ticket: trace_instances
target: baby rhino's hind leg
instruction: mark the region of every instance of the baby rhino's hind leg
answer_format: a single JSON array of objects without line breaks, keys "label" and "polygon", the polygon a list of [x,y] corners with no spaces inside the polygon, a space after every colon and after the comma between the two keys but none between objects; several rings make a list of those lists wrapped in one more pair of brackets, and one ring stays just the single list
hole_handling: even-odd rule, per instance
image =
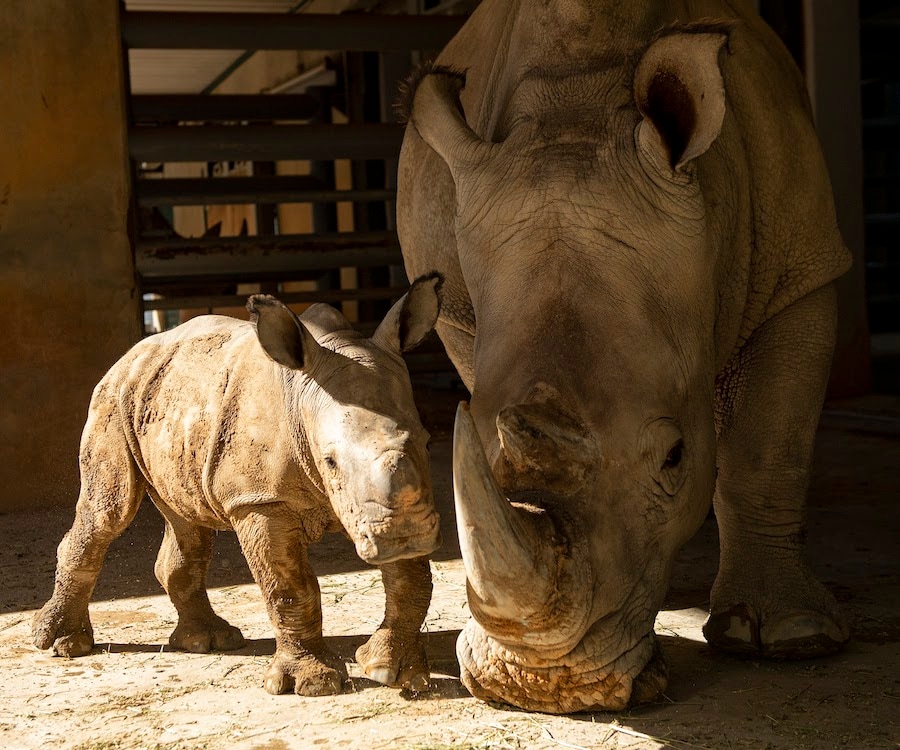
[{"label": "baby rhino's hind leg", "polygon": [[231,650],[240,648],[246,643],[239,629],[231,625],[213,612],[206,590],[206,576],[212,552],[212,530],[188,522],[177,516],[160,502],[155,502],[166,520],[164,537],[155,566],[155,575],[168,594],[178,613],[178,624],[168,640],[172,648],[195,653],[207,653],[213,650]]},{"label": "baby rhino's hind leg", "polygon": [[36,615],[32,627],[33,644],[40,649],[52,648],[56,655],[67,657],[81,656],[90,653],[94,645],[93,634],[88,612],[88,605],[106,553],[110,544],[133,520],[147,487],[115,420],[98,419],[99,407],[93,404],[80,454],[81,486],[74,523],[58,547],[55,583],[52,597]]}]

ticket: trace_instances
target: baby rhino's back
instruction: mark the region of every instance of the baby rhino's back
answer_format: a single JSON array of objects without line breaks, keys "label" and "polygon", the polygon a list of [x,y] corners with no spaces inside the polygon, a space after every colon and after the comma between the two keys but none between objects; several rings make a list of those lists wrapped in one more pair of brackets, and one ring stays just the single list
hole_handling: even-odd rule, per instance
[{"label": "baby rhino's back", "polygon": [[276,365],[263,353],[251,324],[223,316],[203,316],[140,342],[113,366],[95,390],[91,411],[108,409],[110,399],[117,401],[116,410],[138,467],[151,486],[151,494],[181,516],[214,527],[228,527],[225,506],[233,505],[235,495],[265,496],[271,483],[284,482],[285,465],[292,455],[285,439],[281,382]]}]

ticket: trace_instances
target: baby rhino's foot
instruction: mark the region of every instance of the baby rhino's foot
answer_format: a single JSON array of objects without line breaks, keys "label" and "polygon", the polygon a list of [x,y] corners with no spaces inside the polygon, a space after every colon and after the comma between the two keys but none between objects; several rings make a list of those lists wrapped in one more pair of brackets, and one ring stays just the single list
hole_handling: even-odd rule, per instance
[{"label": "baby rhino's foot", "polygon": [[341,672],[325,663],[326,661],[343,666],[334,656],[326,652],[317,655],[307,652],[300,655],[294,655],[278,650],[265,675],[264,686],[267,692],[278,695],[292,691],[296,694],[306,696],[317,696],[339,694],[342,690],[343,677]]},{"label": "baby rhino's foot", "polygon": [[172,648],[193,653],[208,653],[212,650],[222,651],[242,648],[246,644],[241,631],[214,614],[211,618],[200,620],[184,620],[180,618],[178,624],[169,639],[169,643]]},{"label": "baby rhino's foot", "polygon": [[403,635],[392,629],[382,627],[371,637],[367,643],[359,647],[356,653],[356,661],[370,679],[385,685],[408,688],[414,692],[426,692],[430,685],[430,675],[421,635],[418,631]]},{"label": "baby rhino's foot", "polygon": [[51,599],[35,616],[32,626],[33,644],[40,649],[52,648],[55,655],[65,657],[76,657],[90,654],[94,645],[93,632],[87,608],[74,612],[58,605]]}]

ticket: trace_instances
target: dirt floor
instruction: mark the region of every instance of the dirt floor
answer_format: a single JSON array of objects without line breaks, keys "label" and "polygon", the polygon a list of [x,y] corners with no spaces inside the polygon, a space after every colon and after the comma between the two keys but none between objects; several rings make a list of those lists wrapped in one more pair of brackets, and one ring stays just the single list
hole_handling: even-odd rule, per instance
[{"label": "dirt floor", "polygon": [[881,748],[900,747],[900,519],[897,476],[900,469],[900,401],[883,399],[832,405],[820,428],[809,523],[810,552],[816,571],[841,600],[852,623],[854,639],[846,651],[832,658],[789,664],[734,660],[712,654],[700,635],[718,555],[715,522],[711,517],[679,558],[666,606],[656,626],[670,664],[670,684],[663,702],[621,714],[599,713],[555,717],[484,704],[470,697],[459,682],[453,644],[467,617],[463,572],[456,544],[449,475],[450,449],[445,402],[455,397],[423,402],[432,431],[435,489],[442,512],[445,545],[433,562],[436,590],[426,625],[434,689],[417,699],[361,678],[351,655],[380,622],[384,600],[377,571],[361,563],[346,540],[331,536],[313,550],[313,564],[320,575],[326,636],[332,648],[347,661],[350,678],[343,695],[325,698],[271,696],[262,689],[262,675],[275,646],[265,612],[233,534],[220,533],[210,574],[211,600],[219,612],[242,630],[249,644],[240,651],[206,656],[171,652],[166,645],[176,614],[153,577],[152,567],[163,527],[149,502],[110,553],[91,608],[97,646],[92,655],[68,661],[35,650],[30,643],[30,618],[51,593],[56,545],[71,522],[71,509],[0,516],[0,748],[225,748],[265,750],[324,747],[381,748]]}]

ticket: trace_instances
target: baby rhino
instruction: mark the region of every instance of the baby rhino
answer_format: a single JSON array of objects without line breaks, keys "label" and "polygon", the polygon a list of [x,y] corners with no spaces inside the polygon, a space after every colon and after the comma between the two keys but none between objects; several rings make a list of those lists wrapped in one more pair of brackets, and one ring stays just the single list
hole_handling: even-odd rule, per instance
[{"label": "baby rhino", "polygon": [[426,433],[418,418],[402,353],[417,345],[433,327],[438,316],[440,276],[419,277],[368,339],[354,331],[342,315],[326,304],[313,305],[299,318],[271,296],[250,297],[251,323],[220,316],[204,316],[140,342],[113,366],[94,391],[80,449],[81,488],[73,526],[59,545],[54,593],[33,623],[34,645],[67,657],[89,654],[94,642],[87,606],[109,545],[133,519],[146,493],[165,518],[165,533],[154,571],[177,609],[178,623],[169,640],[172,647],[194,652],[242,647],[241,632],[213,612],[205,588],[213,530],[234,529],[262,594],[276,635],[276,653],[264,679],[269,693],[332,694],[341,691],[340,663],[324,647],[319,586],[307,558],[306,547],[328,531],[346,530],[364,561],[380,566],[387,596],[384,623],[355,656],[367,675],[380,683],[424,689],[429,677],[420,630],[432,595],[428,555],[440,545],[439,520],[431,495]]}]

